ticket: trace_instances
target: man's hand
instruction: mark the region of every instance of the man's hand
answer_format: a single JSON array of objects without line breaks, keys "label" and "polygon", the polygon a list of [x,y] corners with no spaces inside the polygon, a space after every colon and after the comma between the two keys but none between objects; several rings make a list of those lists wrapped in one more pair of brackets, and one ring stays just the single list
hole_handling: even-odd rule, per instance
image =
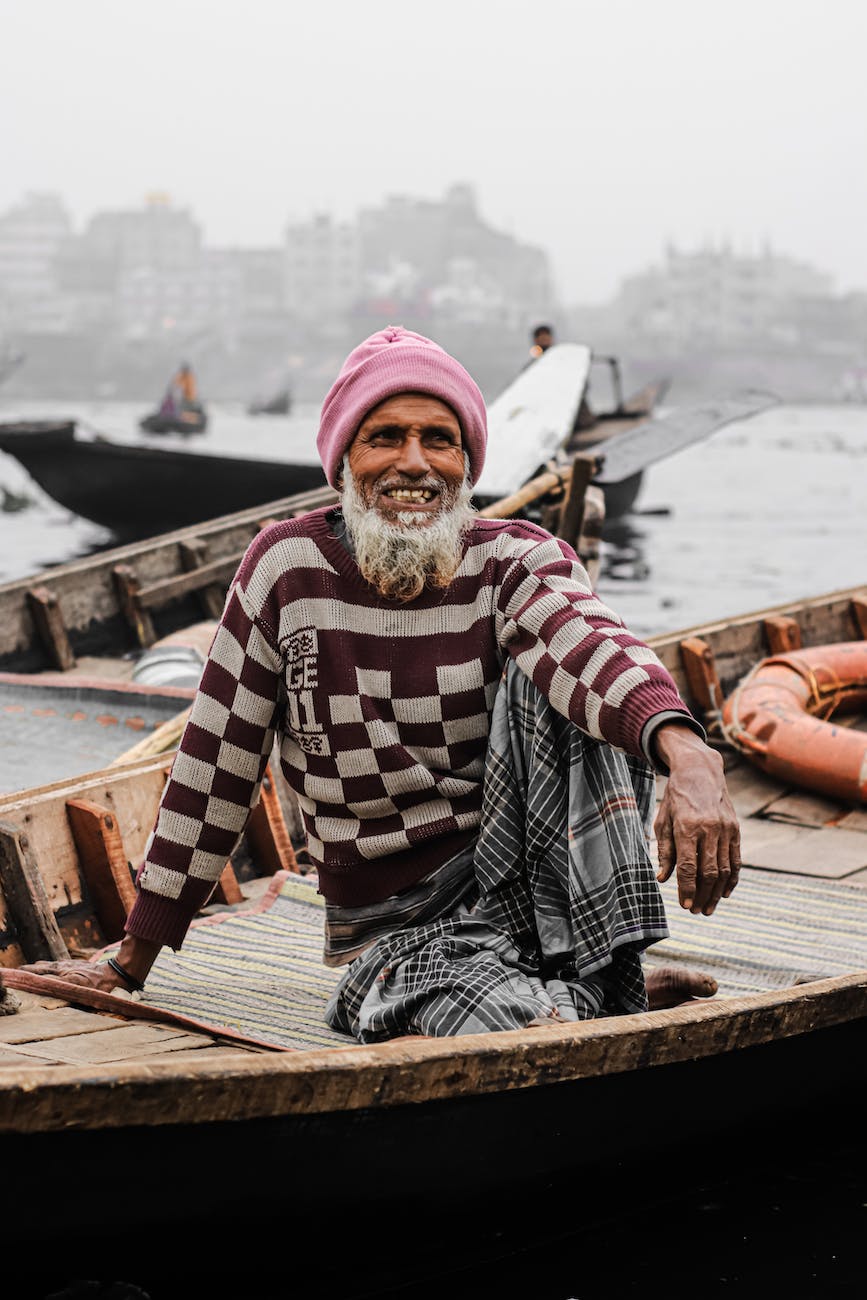
[{"label": "man's hand", "polygon": [[670,774],[654,825],[658,848],[659,866],[657,880],[664,883],[677,868],[679,905],[695,914],[711,915],[721,898],[729,897],[738,883],[740,866],[740,833],[737,818],[726,787],[722,758],[689,729],[673,722],[659,727],[654,738],[658,754],[668,766]]},{"label": "man's hand", "polygon": [[[119,988],[129,992],[130,986],[108,963],[74,959],[66,959],[58,961],[43,961],[21,967],[22,970],[39,975],[50,976],[78,986],[109,993]],[[161,948],[159,944],[128,935],[123,941],[116,955],[119,963],[133,979],[144,982]]]}]

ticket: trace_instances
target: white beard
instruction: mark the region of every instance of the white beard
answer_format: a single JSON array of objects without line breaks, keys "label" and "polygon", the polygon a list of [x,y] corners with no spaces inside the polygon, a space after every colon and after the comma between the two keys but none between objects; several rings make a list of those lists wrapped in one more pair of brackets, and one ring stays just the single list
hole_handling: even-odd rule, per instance
[{"label": "white beard", "polygon": [[423,481],[402,481],[397,475],[388,486],[428,487],[439,491],[441,507],[433,517],[414,511],[400,511],[394,522],[384,517],[374,504],[379,491],[375,488],[369,501],[363,497],[345,459],[343,469],[342,513],[362,576],[385,598],[406,602],[415,599],[427,585],[441,588],[450,584],[461,561],[463,535],[477,513],[471,504],[471,487],[466,477],[458,489],[450,489],[438,475],[428,474]]}]

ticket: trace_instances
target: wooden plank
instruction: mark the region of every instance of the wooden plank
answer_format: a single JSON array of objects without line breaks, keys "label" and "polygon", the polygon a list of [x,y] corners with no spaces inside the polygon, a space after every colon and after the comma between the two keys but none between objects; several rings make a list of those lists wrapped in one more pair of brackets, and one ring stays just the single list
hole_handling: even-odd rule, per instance
[{"label": "wooden plank", "polygon": [[863,833],[867,833],[867,809],[861,809],[857,808],[849,811],[839,818],[836,824],[839,829],[844,829]]},{"label": "wooden plank", "polygon": [[12,917],[27,962],[65,959],[68,953],[46,893],[45,886],[31,851],[29,837],[17,827],[6,822],[0,822],[0,883],[7,907]]},{"label": "wooden plank", "polygon": [[33,621],[39,635],[48,652],[49,659],[52,665],[63,672],[75,667],[76,660],[71,648],[59,603],[55,594],[42,584],[27,591],[27,600]]},{"label": "wooden plank", "polygon": [[749,866],[826,879],[841,879],[867,867],[867,837],[834,828],[811,829],[753,817],[740,822],[742,863]]},{"label": "wooden plank", "polygon": [[[60,1005],[53,1009],[22,1010],[16,1016],[0,1018],[0,1043],[12,1044],[21,1043],[33,1043],[76,1034],[102,1032],[116,1024],[113,1018],[106,1014]],[[16,996],[23,999],[26,993],[16,989]]]},{"label": "wooden plank", "polygon": [[[138,1059],[144,1048],[152,1056],[164,1056],[172,1051],[189,1049],[200,1041],[200,1036],[180,1028],[135,1021],[91,1035],[73,1035],[54,1039],[46,1043],[15,1044],[16,1050],[35,1060],[51,1060],[68,1064],[109,1064]],[[212,1042],[214,1036],[205,1034],[205,1041]]]},{"label": "wooden plank", "polygon": [[[242,1046],[234,1047],[225,1046],[221,1043],[203,1038],[198,1046],[192,1048],[173,1050],[170,1058],[171,1066],[176,1067],[191,1062],[200,1062],[205,1059],[209,1064],[218,1065],[224,1063],[230,1065],[237,1059],[249,1057],[256,1049]],[[164,1052],[152,1055],[144,1054],[136,1059],[139,1064],[158,1063],[165,1063],[166,1057]],[[261,1054],[265,1054],[265,1048]]]},{"label": "wooden plank", "polygon": [[99,921],[109,943],[123,937],[125,921],[135,901],[136,893],[131,866],[115,816],[110,809],[91,800],[71,799],[65,804],[82,871]]},{"label": "wooden plank", "polygon": [[755,768],[752,764],[742,760],[726,771],[726,784],[731,800],[740,819],[755,815],[785,793],[789,787]]},{"label": "wooden plank", "polygon": [[828,825],[839,826],[841,809],[839,802],[819,795],[791,791],[765,805],[763,810],[764,815],[780,822],[818,828]]}]

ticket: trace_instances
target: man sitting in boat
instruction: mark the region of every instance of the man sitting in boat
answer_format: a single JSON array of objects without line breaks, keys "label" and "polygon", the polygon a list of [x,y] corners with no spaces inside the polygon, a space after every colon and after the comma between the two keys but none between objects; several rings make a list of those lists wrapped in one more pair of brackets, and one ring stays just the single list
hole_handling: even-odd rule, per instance
[{"label": "man sitting in boat", "polygon": [[[676,873],[680,906],[709,916],[739,879],[739,834],[719,755],[710,748],[660,661],[596,595],[574,550],[529,521],[480,519],[469,503],[486,456],[486,408],[467,370],[431,340],[395,326],[366,339],[349,355],[323,405],[317,445],[328,480],[340,493],[339,504],[267,526],[251,543],[234,578],[151,835],[122,945],[113,964],[41,963],[35,968],[103,989],[141,986],[163,945],[179,950],[195,913],[206,904],[257,800],[276,734],[284,776],[297,795],[325,909],[325,962],[347,968],[325,1012],[329,1024],[368,1042],[406,1034],[451,1035],[642,1011],[714,992],[713,980],[674,968],[644,975],[642,952],[668,933],[658,881]],[[647,847],[655,801],[655,771],[669,774],[655,821],[660,871],[655,879]]]}]

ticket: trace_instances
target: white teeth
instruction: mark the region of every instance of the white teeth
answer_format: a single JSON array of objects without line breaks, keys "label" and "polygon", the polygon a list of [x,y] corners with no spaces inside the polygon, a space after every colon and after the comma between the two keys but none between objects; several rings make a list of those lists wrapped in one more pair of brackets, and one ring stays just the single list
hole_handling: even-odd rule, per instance
[{"label": "white teeth", "polygon": [[387,495],[393,499],[425,502],[431,500],[435,494],[431,490],[427,489],[392,489],[387,491]]}]

